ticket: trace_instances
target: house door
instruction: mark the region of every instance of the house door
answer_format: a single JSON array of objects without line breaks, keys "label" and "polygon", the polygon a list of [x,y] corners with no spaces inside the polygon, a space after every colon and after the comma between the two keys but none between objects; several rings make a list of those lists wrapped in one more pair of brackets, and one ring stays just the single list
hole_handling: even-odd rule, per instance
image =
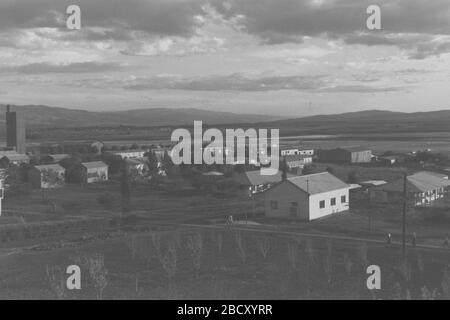
[{"label": "house door", "polygon": [[289,216],[293,218],[296,218],[298,215],[298,203],[294,202],[292,203],[291,204],[291,205],[289,209]]}]

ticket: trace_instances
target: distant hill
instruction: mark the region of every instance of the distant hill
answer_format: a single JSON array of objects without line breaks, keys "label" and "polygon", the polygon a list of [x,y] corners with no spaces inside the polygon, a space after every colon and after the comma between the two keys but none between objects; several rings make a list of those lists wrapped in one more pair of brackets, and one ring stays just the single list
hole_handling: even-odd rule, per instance
[{"label": "distant hill", "polygon": [[267,122],[259,125],[276,128],[280,128],[283,135],[292,134],[334,134],[357,133],[373,133],[396,132],[423,132],[450,131],[450,110],[426,112],[407,113],[376,110],[365,111],[328,115],[319,115],[300,118]]},{"label": "distant hill", "polygon": [[[252,123],[269,121],[283,118],[260,115],[246,114],[238,114],[226,112],[219,112],[196,109],[168,109],[164,108],[152,109],[141,109],[111,112],[95,112],[37,105],[28,106],[12,106],[12,109],[22,113],[26,120],[28,127],[81,127],[104,126],[155,126],[178,125],[192,125],[194,120],[201,120],[206,124],[215,125],[233,123]],[[4,126],[6,107],[5,105],[0,105],[0,126]]]}]

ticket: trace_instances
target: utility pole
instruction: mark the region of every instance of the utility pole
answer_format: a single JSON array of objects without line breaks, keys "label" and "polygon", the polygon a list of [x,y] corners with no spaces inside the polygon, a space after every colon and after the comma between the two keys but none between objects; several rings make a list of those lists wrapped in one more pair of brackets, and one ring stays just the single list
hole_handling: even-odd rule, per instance
[{"label": "utility pole", "polygon": [[407,203],[407,173],[404,174],[403,193],[403,205],[402,224],[402,252],[403,258],[406,262],[406,223]]},{"label": "utility pole", "polygon": [[2,203],[4,195],[3,180],[2,181],[0,176],[0,218],[2,215]]},{"label": "utility pole", "polygon": [[0,218],[2,215],[2,203],[4,196],[4,182],[6,178],[6,174],[4,170],[0,169]]}]

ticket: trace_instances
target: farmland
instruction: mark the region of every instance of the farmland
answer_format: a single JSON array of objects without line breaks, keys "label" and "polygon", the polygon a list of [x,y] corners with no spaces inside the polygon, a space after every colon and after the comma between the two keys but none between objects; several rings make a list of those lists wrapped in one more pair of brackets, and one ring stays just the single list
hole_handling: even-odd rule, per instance
[{"label": "farmland", "polygon": [[[0,299],[34,299],[94,299],[98,298],[111,299],[315,299],[347,299],[448,298],[449,275],[446,269],[450,253],[437,250],[410,249],[407,264],[401,263],[399,246],[388,247],[384,244],[323,239],[319,238],[246,231],[222,227],[218,228],[186,228],[146,233],[125,233],[104,241],[98,241],[46,251],[38,251],[23,249],[7,255],[7,251],[1,251],[0,284]],[[82,291],[56,291],[66,266],[79,263],[82,267]],[[367,290],[365,268],[372,263],[381,266],[383,283],[382,290],[374,293]],[[96,279],[86,268],[86,261],[99,258],[107,275],[105,288],[101,293]]]}]

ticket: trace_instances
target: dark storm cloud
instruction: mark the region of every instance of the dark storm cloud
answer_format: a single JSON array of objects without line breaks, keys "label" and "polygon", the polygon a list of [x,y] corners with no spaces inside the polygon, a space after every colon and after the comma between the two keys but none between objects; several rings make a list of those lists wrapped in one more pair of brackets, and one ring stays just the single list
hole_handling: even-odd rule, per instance
[{"label": "dark storm cloud", "polygon": [[[381,45],[396,46],[409,51],[409,58],[417,59],[449,52],[448,41],[433,42],[432,37],[439,34],[450,35],[450,0],[425,1],[419,0],[237,0],[76,0],[82,11],[82,31],[73,33],[65,29],[65,11],[67,6],[75,2],[71,0],[0,0],[0,32],[41,27],[59,28],[63,35],[58,34],[56,40],[89,41],[111,40],[130,41],[138,37],[140,32],[154,36],[176,36],[189,37],[195,34],[201,23],[195,16],[206,16],[204,7],[207,3],[225,18],[238,24],[240,29],[259,38],[263,44],[300,43],[307,36],[314,37],[319,36],[337,40],[342,40],[348,44],[360,44],[370,46],[377,46]],[[382,12],[382,30],[373,33],[366,29],[367,7],[374,4],[380,5]],[[45,37],[53,37],[48,33]]]},{"label": "dark storm cloud", "polygon": [[23,74],[38,74],[61,73],[90,73],[101,72],[116,71],[122,68],[119,64],[113,63],[85,62],[80,63],[75,63],[63,65],[56,65],[45,63],[36,63],[12,67],[8,67],[0,70],[0,71],[5,72],[9,72]]},{"label": "dark storm cloud", "polygon": [[[195,25],[195,16],[202,13],[201,0],[125,0],[79,0],[75,1],[69,0],[56,1],[52,0],[0,0],[0,30],[45,27],[65,28],[65,12],[67,7],[72,4],[76,4],[81,7],[82,15],[82,27],[98,27],[116,30],[137,30],[158,35],[171,35],[188,36],[193,33]],[[105,37],[115,37],[111,34],[106,34]]]},{"label": "dark storm cloud", "polygon": [[[349,44],[359,44],[371,46],[382,45],[397,46],[411,51],[410,58],[417,59],[450,51],[447,44],[434,44],[429,42],[432,36],[437,34],[450,35],[450,1],[446,0],[425,1],[419,0],[382,0],[374,2],[373,0],[280,0],[212,0],[214,7],[226,17],[233,17],[242,16],[242,23],[246,31],[259,37],[267,44],[277,44],[285,42],[299,42],[305,36],[324,36],[330,39],[343,40]],[[374,4],[381,6],[382,22],[382,30],[372,32],[366,29],[367,7]]]},{"label": "dark storm cloud", "polygon": [[273,35],[310,36],[316,36],[326,34],[337,37],[358,32],[366,31],[367,7],[374,4],[380,5],[382,12],[382,27],[384,32],[393,33],[409,33],[450,34],[450,1],[446,0],[423,1],[419,0],[383,0],[379,1],[367,0],[301,0],[211,0],[216,9],[224,15],[229,17],[241,15],[246,17],[243,22],[248,32],[264,37]]}]

